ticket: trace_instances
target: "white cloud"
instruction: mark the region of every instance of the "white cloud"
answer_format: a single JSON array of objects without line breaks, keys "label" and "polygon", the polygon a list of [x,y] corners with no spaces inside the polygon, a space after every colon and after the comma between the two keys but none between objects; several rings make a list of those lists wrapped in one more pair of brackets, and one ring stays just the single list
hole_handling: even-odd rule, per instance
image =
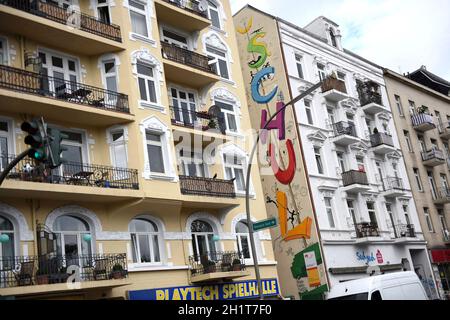
[{"label": "white cloud", "polygon": [[279,0],[275,1],[263,0],[231,0],[232,9],[234,13],[248,3],[262,10],[303,27],[318,16],[323,15],[339,24],[343,35],[343,41],[344,47],[380,65],[398,72],[411,72],[423,65],[427,66],[429,70],[450,81],[450,60],[447,55],[450,50],[450,1],[446,0],[342,0],[317,0],[313,2],[305,0]]}]

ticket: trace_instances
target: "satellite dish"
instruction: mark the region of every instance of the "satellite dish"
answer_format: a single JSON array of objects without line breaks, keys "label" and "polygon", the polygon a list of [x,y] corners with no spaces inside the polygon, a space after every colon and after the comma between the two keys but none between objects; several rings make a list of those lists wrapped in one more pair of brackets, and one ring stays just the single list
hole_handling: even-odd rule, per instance
[{"label": "satellite dish", "polygon": [[198,9],[203,12],[207,11],[208,7],[208,1],[206,0],[201,0],[198,5]]}]

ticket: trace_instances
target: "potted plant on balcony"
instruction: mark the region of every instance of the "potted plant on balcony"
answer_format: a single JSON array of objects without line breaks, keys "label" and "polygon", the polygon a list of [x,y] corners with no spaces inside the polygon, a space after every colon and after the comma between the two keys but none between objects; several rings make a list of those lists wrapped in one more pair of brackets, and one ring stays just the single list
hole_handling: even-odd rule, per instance
[{"label": "potted plant on balcony", "polygon": [[49,276],[47,272],[41,269],[39,269],[36,273],[36,281],[38,285],[42,285],[49,284]]},{"label": "potted plant on balcony", "polygon": [[241,271],[243,266],[240,260],[238,259],[234,259],[232,265],[232,271]]},{"label": "potted plant on balcony", "polygon": [[112,271],[111,275],[113,279],[120,279],[124,278],[124,269],[122,265],[120,264],[115,264],[112,269]]},{"label": "potted plant on balcony", "polygon": [[211,261],[209,260],[206,265],[205,267],[204,265],[204,273],[212,273],[216,272],[216,265],[214,261]]}]

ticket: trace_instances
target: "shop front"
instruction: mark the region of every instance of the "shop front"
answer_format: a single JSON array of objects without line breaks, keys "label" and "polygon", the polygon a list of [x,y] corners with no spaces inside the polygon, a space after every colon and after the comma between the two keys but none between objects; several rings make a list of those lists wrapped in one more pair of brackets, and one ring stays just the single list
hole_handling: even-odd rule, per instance
[{"label": "shop front", "polygon": [[443,249],[439,250],[430,250],[431,257],[434,268],[437,274],[435,278],[441,279],[437,283],[439,287],[441,294],[441,298],[444,299],[450,300],[450,249]]},{"label": "shop front", "polygon": [[[234,300],[255,299],[259,298],[257,280],[249,280],[247,281],[242,281],[194,286],[171,287],[163,288],[155,288],[143,290],[127,291],[127,298],[130,300],[183,300],[187,301],[202,300]],[[262,279],[262,289],[264,297],[269,298],[277,298],[280,294],[280,289],[277,279]]]}]

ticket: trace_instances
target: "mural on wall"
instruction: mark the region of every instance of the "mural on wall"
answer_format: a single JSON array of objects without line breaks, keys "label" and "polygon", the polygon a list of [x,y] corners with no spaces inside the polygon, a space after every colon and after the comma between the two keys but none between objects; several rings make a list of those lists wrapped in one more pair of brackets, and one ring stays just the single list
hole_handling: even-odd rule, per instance
[{"label": "mural on wall", "polygon": [[[262,132],[258,151],[262,182],[266,200],[266,209],[269,217],[278,217],[279,227],[272,229],[272,238],[276,240],[274,246],[276,258],[279,264],[279,275],[283,294],[303,299],[318,298],[328,289],[310,196],[308,189],[299,140],[292,108],[280,112],[267,126],[266,130],[260,131],[266,125],[269,118],[284,106],[284,97],[288,89],[284,71],[284,66],[278,39],[276,22],[258,13],[250,16],[242,12],[236,16],[239,48],[240,47],[244,79],[248,83],[247,92],[249,109],[253,128]],[[291,270],[290,274],[280,270]]]}]

